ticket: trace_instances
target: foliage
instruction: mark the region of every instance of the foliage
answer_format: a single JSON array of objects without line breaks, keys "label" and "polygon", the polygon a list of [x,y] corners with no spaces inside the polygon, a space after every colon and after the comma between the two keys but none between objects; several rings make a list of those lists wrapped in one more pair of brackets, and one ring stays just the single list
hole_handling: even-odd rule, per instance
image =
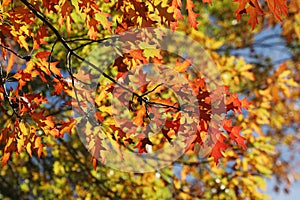
[{"label": "foliage", "polygon": [[[14,199],[40,197],[48,199],[77,198],[98,199],[102,198],[139,199],[265,199],[266,178],[277,178],[275,190],[279,191],[281,184],[286,192],[293,181],[298,178],[293,161],[298,157],[284,157],[283,148],[297,153],[299,125],[299,76],[299,23],[299,13],[300,5],[297,0],[291,1],[288,6],[286,0],[267,0],[263,3],[256,0],[216,1],[166,0],[148,1],[99,1],[67,0],[33,1],[22,0],[18,1],[3,0],[0,9],[0,43],[2,50],[0,77],[1,120],[0,145],[2,159],[0,195]],[[193,58],[182,59],[165,51],[145,49],[141,48],[157,33],[149,31],[142,35],[133,35],[130,45],[135,45],[141,49],[121,54],[112,64],[111,68],[100,71],[104,75],[100,80],[95,94],[87,94],[84,89],[93,78],[92,65],[85,60],[95,45],[108,45],[117,41],[129,44],[113,36],[136,28],[164,27],[183,32],[201,44],[213,59],[226,87],[216,84],[212,89],[200,73],[194,72],[186,84],[192,88],[193,95],[197,97],[200,119],[192,115],[179,113],[182,109],[172,91],[158,83],[152,82],[138,69],[139,65],[153,63],[159,65],[174,63],[172,68],[187,77]],[[106,137],[119,148],[128,148],[140,154],[147,154],[149,144],[155,150],[176,140],[181,132],[177,125],[183,121],[183,127],[191,134],[184,135],[184,154],[170,165],[157,171],[145,173],[122,172],[108,168],[97,162],[112,159],[104,153],[110,150],[101,138]],[[275,46],[277,42],[266,43],[270,36],[261,36],[266,38],[255,40],[255,36],[265,27],[278,25],[282,27],[282,35],[274,33],[291,52],[290,58],[275,64],[273,59],[261,57],[257,47],[265,49]],[[118,116],[131,115],[131,121],[115,123],[111,103],[113,94],[130,103],[128,113],[117,112]],[[82,131],[74,118],[74,109],[83,115],[88,116],[88,104],[94,97],[97,110],[92,117],[105,128],[102,133],[87,116]],[[139,133],[139,127],[145,127],[159,116],[166,122],[159,135],[152,138]],[[227,116],[219,124],[213,123],[214,118],[221,118],[222,114],[211,116],[211,110],[226,107]],[[123,96],[116,88],[123,88],[120,80],[125,80],[130,97]],[[250,53],[242,57],[234,54],[234,50],[250,48]],[[80,132],[94,133],[85,135],[86,143],[82,144]],[[82,62],[89,67],[87,71],[81,71]],[[138,73],[138,78],[132,78],[128,72]],[[218,94],[222,89],[226,95],[219,99]],[[167,77],[173,75],[167,70],[162,74]],[[108,56],[100,50],[104,60]],[[242,14],[248,14],[250,19],[245,19]],[[134,88],[137,83],[144,87]],[[120,129],[119,124],[128,129]]]}]

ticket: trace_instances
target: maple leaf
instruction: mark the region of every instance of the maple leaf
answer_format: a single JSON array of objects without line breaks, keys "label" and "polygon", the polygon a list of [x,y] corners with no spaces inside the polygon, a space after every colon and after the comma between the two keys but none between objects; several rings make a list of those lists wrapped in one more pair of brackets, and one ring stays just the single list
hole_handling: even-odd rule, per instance
[{"label": "maple leaf", "polygon": [[142,106],[141,109],[140,109],[136,112],[136,116],[133,120],[133,121],[136,125],[141,126],[144,124],[144,118],[146,114],[146,111],[145,106]]},{"label": "maple leaf", "polygon": [[138,49],[134,50],[129,52],[131,53],[129,53],[132,57],[133,58],[137,60],[143,61],[141,62],[145,64],[148,63],[148,61],[144,55],[143,54],[143,50],[141,49]]},{"label": "maple leaf", "polygon": [[162,7],[162,3],[164,2],[160,2],[158,5],[154,6],[158,11],[161,18],[161,20],[162,22],[164,17],[167,21],[170,26],[170,23],[175,21],[175,18],[173,17],[173,13],[171,13],[167,12],[168,8],[169,7]]},{"label": "maple leaf", "polygon": [[139,143],[133,148],[137,148],[138,149],[138,153],[141,154],[145,152],[146,154],[147,152],[146,147],[147,143],[149,145],[153,145],[151,141],[150,142],[149,138],[144,138],[140,140]]},{"label": "maple leaf", "polygon": [[222,123],[223,128],[228,132],[231,132],[232,128],[232,120],[230,119],[231,120],[224,119]]},{"label": "maple leaf", "polygon": [[14,60],[15,56],[14,54],[11,54],[7,65],[6,72],[8,74],[9,74],[14,64]]},{"label": "maple leaf", "polygon": [[223,155],[222,152],[224,152],[228,147],[228,145],[223,141],[227,138],[222,134],[220,134],[217,140],[216,145],[215,143],[211,151],[210,156],[214,158],[215,163],[217,164],[219,163],[219,159],[224,156]]},{"label": "maple leaf", "polygon": [[2,5],[2,7],[8,6],[11,2],[13,0],[3,0]]},{"label": "maple leaf", "polygon": [[181,0],[172,0],[171,5],[171,10],[172,10],[174,14],[173,13],[175,21],[173,22],[171,22],[172,30],[176,30],[175,29],[178,25],[178,20],[180,19],[184,19],[183,15],[181,13],[181,8],[182,4]]},{"label": "maple leaf", "polygon": [[43,39],[48,36],[47,31],[47,27],[44,25],[40,27],[37,32],[35,38],[34,42],[33,47],[34,50],[39,49],[40,45],[43,44],[47,44],[47,42]]},{"label": "maple leaf", "polygon": [[32,156],[32,152],[31,143],[27,143],[26,148],[27,152],[30,156],[31,158]]},{"label": "maple leaf", "polygon": [[97,135],[95,135],[94,144],[92,147],[93,149],[91,153],[92,153],[93,157],[97,159],[101,158],[100,150],[101,152],[101,150],[105,150],[105,148],[103,146],[101,138]]},{"label": "maple leaf", "polygon": [[266,0],[267,3],[269,8],[271,11],[275,16],[277,20],[281,21],[281,19],[280,14],[281,16],[283,14],[288,15],[288,11],[287,0]]},{"label": "maple leaf", "polygon": [[9,159],[10,158],[10,154],[12,153],[8,152],[4,152],[3,156],[2,157],[2,167],[4,167]]},{"label": "maple leaf", "polygon": [[[239,3],[239,5],[235,12],[237,20],[240,20],[242,14],[246,13],[250,15],[250,17],[248,21],[249,24],[252,24],[252,28],[253,30],[258,23],[258,19],[257,18],[259,14],[263,15],[264,13],[260,6],[258,2],[258,0],[234,0],[234,1]],[[246,5],[249,4],[249,5],[246,9]]]},{"label": "maple leaf", "polygon": [[233,127],[229,135],[233,141],[235,141],[237,144],[245,149],[246,149],[246,146],[244,142],[245,140],[245,138],[240,135],[240,131],[242,130],[242,127],[238,126],[234,126],[236,127]]},{"label": "maple leaf", "polygon": [[249,101],[248,101],[246,97],[240,101],[241,103],[241,107],[247,110],[248,110],[249,106],[249,105],[253,104]]},{"label": "maple leaf", "polygon": [[174,69],[178,72],[186,72],[187,69],[190,65],[191,67],[191,61],[190,59],[186,59],[182,62],[179,61],[179,59],[177,59],[175,64],[175,68]]},{"label": "maple leaf", "polygon": [[77,122],[73,119],[71,119],[71,120],[67,122],[63,122],[61,127],[59,128],[60,132],[60,135],[63,135],[65,133],[71,133],[71,131],[75,125],[76,123]]},{"label": "maple leaf", "polygon": [[43,145],[41,141],[43,139],[40,137],[36,137],[34,144],[34,148],[37,149],[37,154],[39,158],[41,157],[42,153],[42,151]]},{"label": "maple leaf", "polygon": [[195,6],[195,4],[193,4],[192,0],[187,0],[186,3],[186,9],[188,12],[188,19],[191,25],[194,29],[198,29],[197,28],[198,23],[196,19],[199,15],[199,14],[194,13],[193,9]]},{"label": "maple leaf", "polygon": [[245,8],[246,6],[250,1],[251,0],[234,0],[234,2],[238,2],[239,6],[238,4],[238,7],[235,12],[237,16],[237,20],[239,20],[242,14],[246,12]]},{"label": "maple leaf", "polygon": [[46,51],[44,52],[40,52],[36,54],[36,58],[44,59],[48,58],[48,56],[52,53],[47,51]]},{"label": "maple leaf", "polygon": [[96,171],[97,165],[97,159],[94,157],[92,157],[91,160],[93,163],[93,167]]},{"label": "maple leaf", "polygon": [[202,0],[203,3],[210,3],[208,4],[212,5],[212,0]]},{"label": "maple leaf", "polygon": [[263,14],[262,10],[256,8],[252,6],[249,6],[246,10],[247,13],[250,14],[250,17],[248,21],[248,24],[252,24],[252,28],[253,30],[258,23],[258,19],[257,18],[259,14]]}]

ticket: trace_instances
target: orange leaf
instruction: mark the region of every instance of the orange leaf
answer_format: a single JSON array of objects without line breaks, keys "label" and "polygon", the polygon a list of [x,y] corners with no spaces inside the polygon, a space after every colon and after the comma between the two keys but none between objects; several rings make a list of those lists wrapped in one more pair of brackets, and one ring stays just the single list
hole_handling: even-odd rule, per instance
[{"label": "orange leaf", "polygon": [[138,149],[138,153],[141,154],[145,152],[147,153],[146,145],[149,144],[147,145],[152,145],[152,142],[148,139],[150,138],[144,138],[140,140],[139,143],[133,148],[137,148]]},{"label": "orange leaf", "polygon": [[10,152],[5,152],[2,158],[2,167],[5,166],[10,157]]},{"label": "orange leaf", "polygon": [[6,57],[7,53],[5,48],[2,47],[1,50],[2,48],[2,55],[5,61],[7,58]]},{"label": "orange leaf", "polygon": [[141,49],[136,49],[138,50],[134,50],[130,52],[130,55],[135,59],[142,61],[143,63],[147,63],[147,59],[146,58],[143,54],[143,50]]},{"label": "orange leaf", "polygon": [[191,64],[190,60],[188,59],[186,59],[182,62],[181,63],[178,59],[176,62],[175,65],[175,71],[180,72],[186,72],[186,70]]},{"label": "orange leaf", "polygon": [[186,10],[188,10],[188,19],[191,24],[191,26],[195,29],[197,29],[197,25],[198,23],[196,19],[199,15],[199,14],[194,13],[193,9],[195,6],[195,4],[193,4],[192,0],[187,0],[186,3]]},{"label": "orange leaf", "polygon": [[231,132],[232,128],[232,120],[231,119],[229,120],[224,119],[222,124],[224,129],[228,132]]},{"label": "orange leaf", "polygon": [[208,4],[212,5],[212,1],[210,0],[202,0],[203,3],[210,3]]},{"label": "orange leaf", "polygon": [[11,3],[11,0],[3,0],[2,5],[2,7],[7,6]]},{"label": "orange leaf", "polygon": [[142,126],[144,121],[143,120],[143,119],[146,114],[146,110],[144,106],[142,108],[137,111],[137,114],[133,121],[136,125],[141,126]]},{"label": "orange leaf", "polygon": [[37,151],[37,154],[39,158],[41,157],[42,153],[42,147],[44,146],[40,145]]},{"label": "orange leaf", "polygon": [[256,8],[252,6],[249,6],[246,10],[247,13],[250,14],[250,17],[248,21],[248,24],[252,24],[252,28],[253,30],[258,23],[258,19],[257,18],[259,14],[263,14],[263,12],[259,9]]},{"label": "orange leaf", "polygon": [[15,55],[13,54],[11,54],[7,65],[7,69],[6,70],[7,74],[10,73],[10,72],[12,68],[14,63],[14,59]]},{"label": "orange leaf", "polygon": [[245,140],[245,138],[240,135],[240,130],[241,132],[242,127],[238,126],[237,127],[233,127],[230,134],[229,134],[232,140],[234,140],[237,144],[245,149],[246,149],[246,146],[244,142]]},{"label": "orange leaf", "polygon": [[[252,24],[252,28],[253,30],[258,23],[257,16],[260,14],[264,14],[263,11],[260,6],[258,2],[258,0],[234,0],[234,1],[239,3],[239,5],[235,12],[237,20],[239,20],[244,13],[250,14],[250,18],[249,19],[248,24]],[[246,9],[246,5],[249,4],[249,5]]]},{"label": "orange leaf", "polygon": [[48,58],[48,56],[52,53],[50,52],[40,52],[36,54],[36,58],[44,59]]},{"label": "orange leaf", "polygon": [[180,19],[184,19],[183,15],[181,13],[181,8],[182,4],[181,0],[172,0],[171,7],[174,14],[175,21],[173,22],[171,22],[172,30],[176,30],[175,29],[178,25],[178,20]]},{"label": "orange leaf", "polygon": [[266,0],[267,3],[269,8],[271,11],[275,16],[277,20],[281,21],[281,19],[280,14],[281,16],[283,14],[288,15],[288,11],[287,0]]},{"label": "orange leaf", "polygon": [[63,135],[65,133],[71,133],[71,131],[74,126],[76,121],[75,120],[71,120],[71,121],[63,123],[62,127],[60,129],[60,134]]},{"label": "orange leaf", "polygon": [[97,159],[94,157],[92,157],[92,160],[94,169],[96,169],[97,165]]},{"label": "orange leaf", "polygon": [[220,134],[218,140],[214,146],[213,146],[210,156],[214,158],[215,163],[218,164],[220,158],[223,157],[222,151],[223,153],[227,147],[228,149],[228,145],[224,143],[225,137],[224,135]]}]

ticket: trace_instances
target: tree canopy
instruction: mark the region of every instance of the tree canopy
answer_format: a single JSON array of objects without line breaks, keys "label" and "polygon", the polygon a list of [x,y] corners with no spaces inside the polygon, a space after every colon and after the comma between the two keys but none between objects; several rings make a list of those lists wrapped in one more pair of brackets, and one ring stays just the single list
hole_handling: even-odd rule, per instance
[{"label": "tree canopy", "polygon": [[234,0],[213,1],[209,0],[146,0],[114,1],[52,0],[46,1],[30,0],[2,0],[0,10],[0,101],[0,153],[2,164],[0,180],[0,197],[11,199],[30,198],[45,199],[64,198],[85,199],[267,199],[267,179],[275,179],[274,191],[288,193],[290,187],[297,179],[300,109],[299,93],[300,65],[299,55],[300,23],[300,3],[296,0]]}]

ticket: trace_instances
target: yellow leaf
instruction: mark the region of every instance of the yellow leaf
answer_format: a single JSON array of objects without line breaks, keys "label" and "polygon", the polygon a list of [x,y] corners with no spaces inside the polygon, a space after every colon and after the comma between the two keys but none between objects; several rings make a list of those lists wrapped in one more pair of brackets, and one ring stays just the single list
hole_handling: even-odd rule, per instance
[{"label": "yellow leaf", "polygon": [[21,152],[24,145],[24,139],[22,134],[20,137],[20,139],[17,139],[17,151],[20,153]]},{"label": "yellow leaf", "polygon": [[26,41],[26,37],[22,35],[18,37],[18,39],[20,46],[24,47],[27,51],[29,51],[28,44]]},{"label": "yellow leaf", "polygon": [[20,132],[21,131],[23,135],[27,136],[29,133],[29,132],[26,127],[25,123],[22,121],[19,123]]},{"label": "yellow leaf", "polygon": [[29,143],[26,145],[26,149],[29,155],[32,157],[32,154],[31,143]]}]

